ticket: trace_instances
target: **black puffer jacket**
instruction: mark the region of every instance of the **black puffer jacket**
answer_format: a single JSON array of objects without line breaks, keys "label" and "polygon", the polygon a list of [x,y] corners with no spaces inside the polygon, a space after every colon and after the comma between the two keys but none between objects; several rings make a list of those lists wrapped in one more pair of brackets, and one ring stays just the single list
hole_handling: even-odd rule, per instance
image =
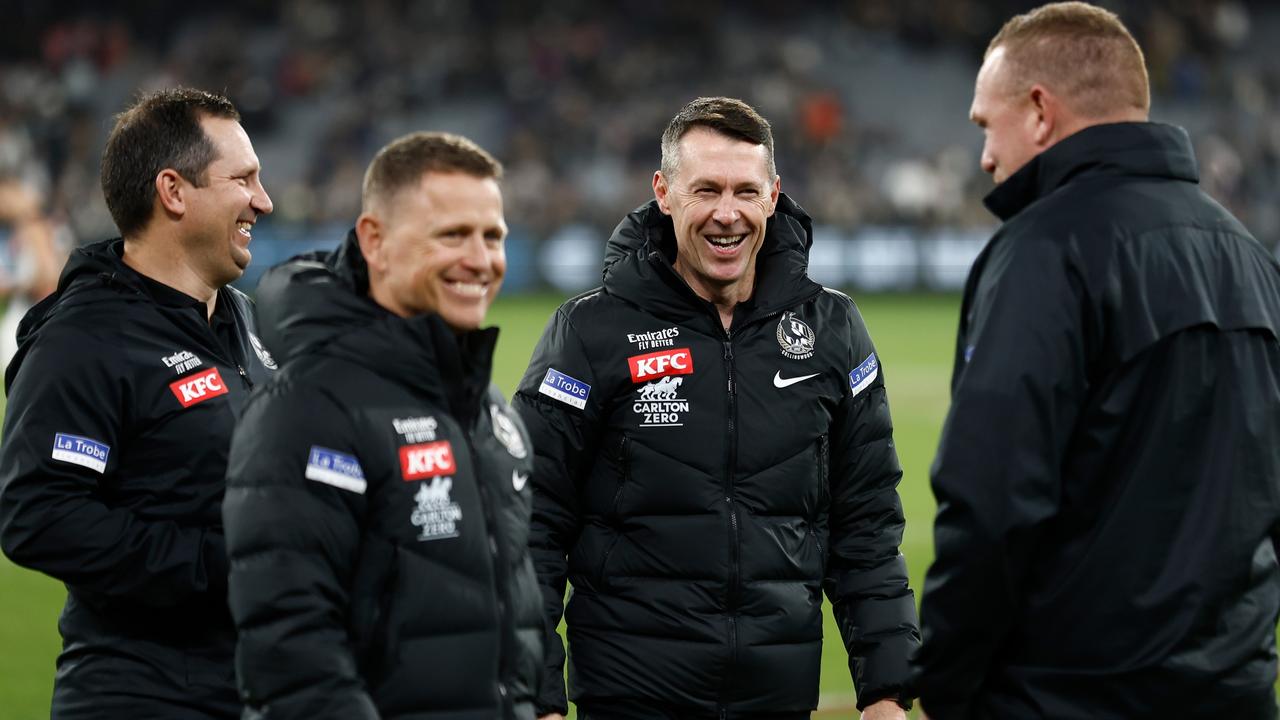
[{"label": "black puffer jacket", "polygon": [[922,607],[925,639],[918,661],[921,703],[935,720],[986,718],[1274,718],[1280,576],[1275,547],[1280,529],[1280,267],[1233,217],[1199,188],[1192,148],[1184,130],[1151,122],[1095,126],[1070,136],[1029,162],[988,195],[987,203],[1005,222],[973,266],[965,294],[952,386],[952,403],[931,481],[939,502],[936,561],[929,571]]},{"label": "black puffer jacket", "polygon": [[63,271],[57,292],[30,310],[21,324],[21,349],[7,370],[8,401],[0,459],[0,544],[10,559],[65,582],[69,594],[58,625],[63,639],[53,702],[53,716],[91,714],[96,717],[235,717],[239,714],[231,663],[235,636],[226,602],[226,557],[220,512],[232,427],[254,384],[266,381],[272,361],[253,347],[251,304],[243,294],[230,287],[220,289],[211,321],[205,303],[136,273],[122,260],[123,240],[116,239],[76,249]]},{"label": "black puffer jacket", "polygon": [[[736,312],[731,335],[723,331],[716,308],[696,296],[671,267],[674,239],[671,221],[651,203],[627,217],[611,239],[603,288],[566,302],[551,319],[515,399],[537,448],[533,545],[550,628],[559,622],[566,577],[574,589],[567,608],[571,696],[586,707],[622,702],[671,706],[682,717],[745,717],[757,713],[806,713],[817,705],[824,587],[834,603],[862,704],[897,693],[906,680],[907,660],[917,641],[915,611],[899,543],[904,523],[896,488],[900,478],[882,372],[862,319],[849,297],[819,287],[805,276],[811,221],[783,195],[759,256],[755,297]],[[552,634],[540,711],[565,710],[561,644]]]},{"label": "black puffer jacket", "polygon": [[534,572],[527,547],[531,492],[525,484],[534,462],[525,428],[488,381],[496,329],[455,336],[438,316],[396,317],[367,298],[367,270],[353,234],[338,251],[297,258],[269,271],[261,283],[263,339],[283,365],[278,378],[251,399],[233,440],[224,513],[231,564],[231,605],[239,635],[237,671],[250,718],[422,718],[460,720],[529,719],[541,661],[543,627]]}]

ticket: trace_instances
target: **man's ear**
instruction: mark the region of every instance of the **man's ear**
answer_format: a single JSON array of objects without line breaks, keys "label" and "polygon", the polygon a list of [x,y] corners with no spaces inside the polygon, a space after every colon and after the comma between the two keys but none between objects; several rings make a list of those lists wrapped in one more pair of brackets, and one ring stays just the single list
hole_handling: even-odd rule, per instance
[{"label": "man's ear", "polygon": [[360,248],[366,262],[371,271],[375,270],[379,273],[385,272],[387,263],[383,253],[385,234],[385,226],[376,215],[367,212],[361,214],[356,222],[355,229]]},{"label": "man's ear", "polygon": [[660,170],[654,173],[652,182],[655,198],[657,201],[659,209],[666,215],[670,215],[671,211],[669,205],[669,194],[670,190],[666,179]]},{"label": "man's ear", "polygon": [[775,176],[769,195],[769,211],[766,217],[772,217],[775,212],[780,193],[780,176]]},{"label": "man's ear", "polygon": [[1037,146],[1042,149],[1047,148],[1059,139],[1056,135],[1062,122],[1062,106],[1057,96],[1042,85],[1037,83],[1032,85],[1028,93],[1028,98],[1033,116],[1032,138]]},{"label": "man's ear", "polygon": [[192,187],[177,171],[171,168],[166,168],[159,172],[154,181],[157,199],[166,212],[179,218],[185,215],[185,203],[187,190]]}]

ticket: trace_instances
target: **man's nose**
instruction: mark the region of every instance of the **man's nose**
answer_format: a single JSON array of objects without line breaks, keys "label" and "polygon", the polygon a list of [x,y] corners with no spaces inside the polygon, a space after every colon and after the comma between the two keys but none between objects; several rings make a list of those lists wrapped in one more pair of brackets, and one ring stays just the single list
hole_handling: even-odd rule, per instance
[{"label": "man's nose", "polygon": [[741,213],[736,196],[730,191],[726,191],[719,198],[713,212],[713,219],[718,223],[725,225],[732,225],[739,219]]}]

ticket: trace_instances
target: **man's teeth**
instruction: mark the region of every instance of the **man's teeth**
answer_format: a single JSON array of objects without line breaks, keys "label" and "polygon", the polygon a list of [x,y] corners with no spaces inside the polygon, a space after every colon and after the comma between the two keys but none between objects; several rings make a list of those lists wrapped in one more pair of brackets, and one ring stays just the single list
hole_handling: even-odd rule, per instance
[{"label": "man's teeth", "polygon": [[731,247],[743,241],[746,235],[736,235],[734,236],[726,236],[722,237],[716,236],[707,236],[707,240],[714,245],[721,247]]},{"label": "man's teeth", "polygon": [[448,284],[456,292],[463,295],[475,297],[482,297],[486,291],[486,284],[482,283],[468,283],[455,281]]},{"label": "man's teeth", "polygon": [[237,223],[239,233],[247,237],[251,237],[252,227],[252,223],[244,222]]}]

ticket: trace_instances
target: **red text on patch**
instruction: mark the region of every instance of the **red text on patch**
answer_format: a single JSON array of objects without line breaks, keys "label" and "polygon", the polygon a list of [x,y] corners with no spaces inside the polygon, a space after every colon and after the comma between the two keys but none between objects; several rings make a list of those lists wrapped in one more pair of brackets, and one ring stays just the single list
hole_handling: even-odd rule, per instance
[{"label": "red text on patch", "polygon": [[452,474],[457,470],[450,443],[446,440],[400,447],[399,454],[403,480],[411,481]]},{"label": "red text on patch", "polygon": [[635,356],[628,358],[631,376],[634,384],[672,375],[687,375],[693,373],[693,365],[691,352],[689,348],[677,348]]},{"label": "red text on patch", "polygon": [[185,408],[216,396],[224,395],[228,392],[216,366],[200,373],[182,378],[170,384],[169,387],[181,405]]}]

